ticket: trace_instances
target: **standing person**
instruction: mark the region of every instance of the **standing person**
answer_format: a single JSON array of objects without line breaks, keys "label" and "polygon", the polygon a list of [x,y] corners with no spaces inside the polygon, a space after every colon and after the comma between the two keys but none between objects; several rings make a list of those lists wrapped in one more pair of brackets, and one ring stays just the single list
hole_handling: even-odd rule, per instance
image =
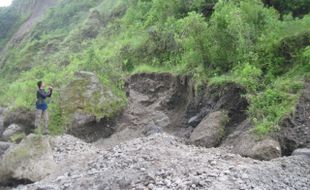
[{"label": "standing person", "polygon": [[36,107],[35,126],[36,128],[43,129],[39,127],[43,119],[44,125],[44,129],[43,134],[45,135],[49,133],[48,128],[48,114],[47,110],[48,106],[47,107],[46,99],[47,97],[51,97],[53,89],[51,88],[53,87],[49,87],[47,93],[45,90],[45,84],[41,81],[40,80],[37,84],[38,88],[36,96],[37,96]]}]

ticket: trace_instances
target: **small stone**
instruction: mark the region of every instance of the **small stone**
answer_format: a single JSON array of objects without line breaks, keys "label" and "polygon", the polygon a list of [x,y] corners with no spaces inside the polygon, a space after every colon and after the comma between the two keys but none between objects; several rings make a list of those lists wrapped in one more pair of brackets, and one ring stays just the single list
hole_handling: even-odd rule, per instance
[{"label": "small stone", "polygon": [[249,178],[247,174],[242,174],[242,178],[244,179],[248,179]]},{"label": "small stone", "polygon": [[171,185],[171,181],[167,179],[165,179],[164,182],[167,187],[170,187]]},{"label": "small stone", "polygon": [[218,163],[214,160],[210,162],[211,167],[212,166],[214,166]]},{"label": "small stone", "polygon": [[211,177],[217,177],[217,175],[215,174],[209,174],[206,176]]},{"label": "small stone", "polygon": [[151,183],[146,187],[149,187],[147,188],[151,190],[155,188],[155,185]]}]

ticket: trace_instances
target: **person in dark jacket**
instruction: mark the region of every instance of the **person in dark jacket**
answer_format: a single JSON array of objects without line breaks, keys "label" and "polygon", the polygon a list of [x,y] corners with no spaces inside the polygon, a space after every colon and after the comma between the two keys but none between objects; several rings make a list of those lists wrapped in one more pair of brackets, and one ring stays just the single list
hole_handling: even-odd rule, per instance
[{"label": "person in dark jacket", "polygon": [[40,125],[43,119],[44,125],[44,129],[43,134],[47,134],[49,133],[48,128],[48,111],[47,113],[48,106],[46,102],[46,98],[52,96],[52,91],[53,91],[52,87],[49,87],[47,93],[45,90],[45,84],[41,81],[40,80],[37,84],[38,87],[36,95],[37,96],[36,107],[35,128],[41,129]]}]

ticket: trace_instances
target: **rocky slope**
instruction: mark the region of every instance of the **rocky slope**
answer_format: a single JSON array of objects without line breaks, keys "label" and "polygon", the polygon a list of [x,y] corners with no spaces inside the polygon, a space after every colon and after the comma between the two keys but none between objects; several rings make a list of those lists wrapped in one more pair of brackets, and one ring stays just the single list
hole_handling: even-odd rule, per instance
[{"label": "rocky slope", "polygon": [[32,184],[16,187],[15,189],[35,190],[44,189],[48,190],[69,189],[141,189],[253,189],[257,190],[262,189],[294,189],[305,190],[309,188],[310,184],[310,159],[304,156],[294,156],[281,158],[270,161],[259,161],[239,156],[231,153],[227,150],[222,148],[215,148],[207,149],[184,144],[182,140],[164,133],[157,133],[148,137],[138,138],[121,144],[109,149],[99,149],[91,144],[85,143],[73,137],[67,135],[55,138],[51,138],[51,143],[54,160],[61,169],[42,180]]}]

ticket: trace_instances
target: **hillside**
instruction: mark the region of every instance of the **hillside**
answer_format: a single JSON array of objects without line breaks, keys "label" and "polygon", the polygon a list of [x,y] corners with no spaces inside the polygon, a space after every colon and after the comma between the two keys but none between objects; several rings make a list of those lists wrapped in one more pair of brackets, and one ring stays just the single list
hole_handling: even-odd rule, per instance
[{"label": "hillside", "polygon": [[[41,133],[34,128],[35,94],[37,81],[41,80],[54,87],[52,98],[48,98],[50,135],[65,135],[68,141],[52,143],[58,137],[49,137],[48,141],[42,141],[48,148],[41,153],[54,164],[58,154],[54,149],[61,143],[65,146],[75,141],[71,135],[89,143],[90,155],[97,151],[112,150],[119,145],[124,155],[132,156],[137,144],[156,144],[156,138],[169,139],[175,144],[171,147],[165,142],[135,155],[140,159],[142,153],[154,151],[161,155],[160,146],[168,146],[162,160],[173,158],[173,148],[180,147],[178,155],[186,157],[184,152],[193,150],[192,156],[204,151],[208,154],[233,154],[231,162],[221,162],[216,171],[229,169],[228,165],[240,159],[241,165],[249,169],[249,184],[232,184],[234,188],[251,189],[255,184],[263,189],[272,187],[273,182],[261,178],[262,182],[252,182],[258,175],[253,171],[262,166],[261,175],[269,175],[281,184],[275,188],[302,189],[310,184],[309,179],[299,177],[296,186],[290,185],[296,175],[309,175],[309,170],[307,157],[293,157],[281,158],[266,163],[253,160],[269,160],[283,156],[289,156],[302,147],[309,151],[310,143],[310,4],[308,0],[160,0],[14,0],[10,7],[0,8],[0,156],[9,163],[12,155],[18,160],[20,155],[23,161],[38,155],[23,151],[23,146],[33,148],[38,144],[27,141],[29,133]],[[58,189],[66,189],[55,185],[55,179],[61,175],[63,185],[68,182],[78,184],[72,176],[56,173],[48,178],[39,178],[31,172],[24,178],[13,165],[9,170],[5,164],[0,165],[0,171],[14,171],[0,175],[0,184],[14,186],[39,181],[39,184],[29,185],[25,188],[34,189],[51,185]],[[213,183],[206,182],[200,188],[218,189],[223,176],[218,175]],[[293,161],[289,168],[297,167],[305,170],[282,171],[281,164]],[[190,177],[177,172],[179,165],[172,175],[173,180]],[[152,181],[142,173],[136,172],[142,183]],[[88,160],[80,159],[83,168],[79,171],[87,173],[90,168],[84,165]],[[230,173],[227,177],[245,180],[233,175],[242,171],[242,167]],[[132,179],[136,184],[131,184],[131,188],[148,187]],[[202,155],[197,157],[206,165],[209,159]],[[162,184],[153,184],[157,188],[170,188]],[[108,186],[117,185],[115,181],[106,181]],[[285,177],[275,176],[278,171],[284,172]],[[171,161],[162,167],[170,167],[176,163]],[[193,185],[179,182],[183,188]],[[189,158],[184,158],[184,162],[195,163]],[[96,174],[89,181],[102,177]],[[222,188],[231,185],[229,179]],[[146,171],[152,162],[146,162]],[[74,159],[82,152],[77,150]],[[30,137],[37,143],[37,137]],[[116,176],[117,169],[111,173]],[[64,170],[72,170],[64,166]],[[270,173],[264,170],[272,169]],[[213,169],[204,172],[210,173]],[[86,179],[85,184],[90,185]]]},{"label": "hillside", "polygon": [[[298,6],[296,10],[301,18],[295,18],[291,16],[281,15],[275,10],[268,7],[259,1],[234,1],[230,2],[220,1],[215,6],[215,1],[208,1],[196,0],[189,3],[174,1],[169,2],[153,1],[125,1],[93,0],[87,2],[77,1],[73,2],[59,1],[42,19],[39,23],[28,31],[32,31],[18,43],[13,42],[27,22],[13,35],[13,39],[6,46],[10,47],[1,59],[1,102],[14,106],[32,107],[34,99],[31,93],[36,80],[43,78],[57,88],[61,88],[76,70],[96,71],[108,87],[112,85],[115,92],[121,94],[118,89],[122,89],[123,77],[133,72],[171,72],[191,75],[199,81],[219,84],[228,81],[234,81],[246,87],[251,104],[249,114],[256,123],[258,131],[265,133],[273,128],[284,115],[292,111],[304,78],[309,72],[309,16],[305,10],[310,7],[302,0]],[[279,8],[275,2],[274,7],[280,9],[280,13],[284,14],[292,10],[289,3],[285,6]],[[9,9],[18,8],[18,0]],[[15,96],[20,89],[24,92],[22,96]],[[48,2],[42,3],[42,10]],[[303,6],[302,12],[298,7]],[[272,1],[266,5],[273,5]]]}]

